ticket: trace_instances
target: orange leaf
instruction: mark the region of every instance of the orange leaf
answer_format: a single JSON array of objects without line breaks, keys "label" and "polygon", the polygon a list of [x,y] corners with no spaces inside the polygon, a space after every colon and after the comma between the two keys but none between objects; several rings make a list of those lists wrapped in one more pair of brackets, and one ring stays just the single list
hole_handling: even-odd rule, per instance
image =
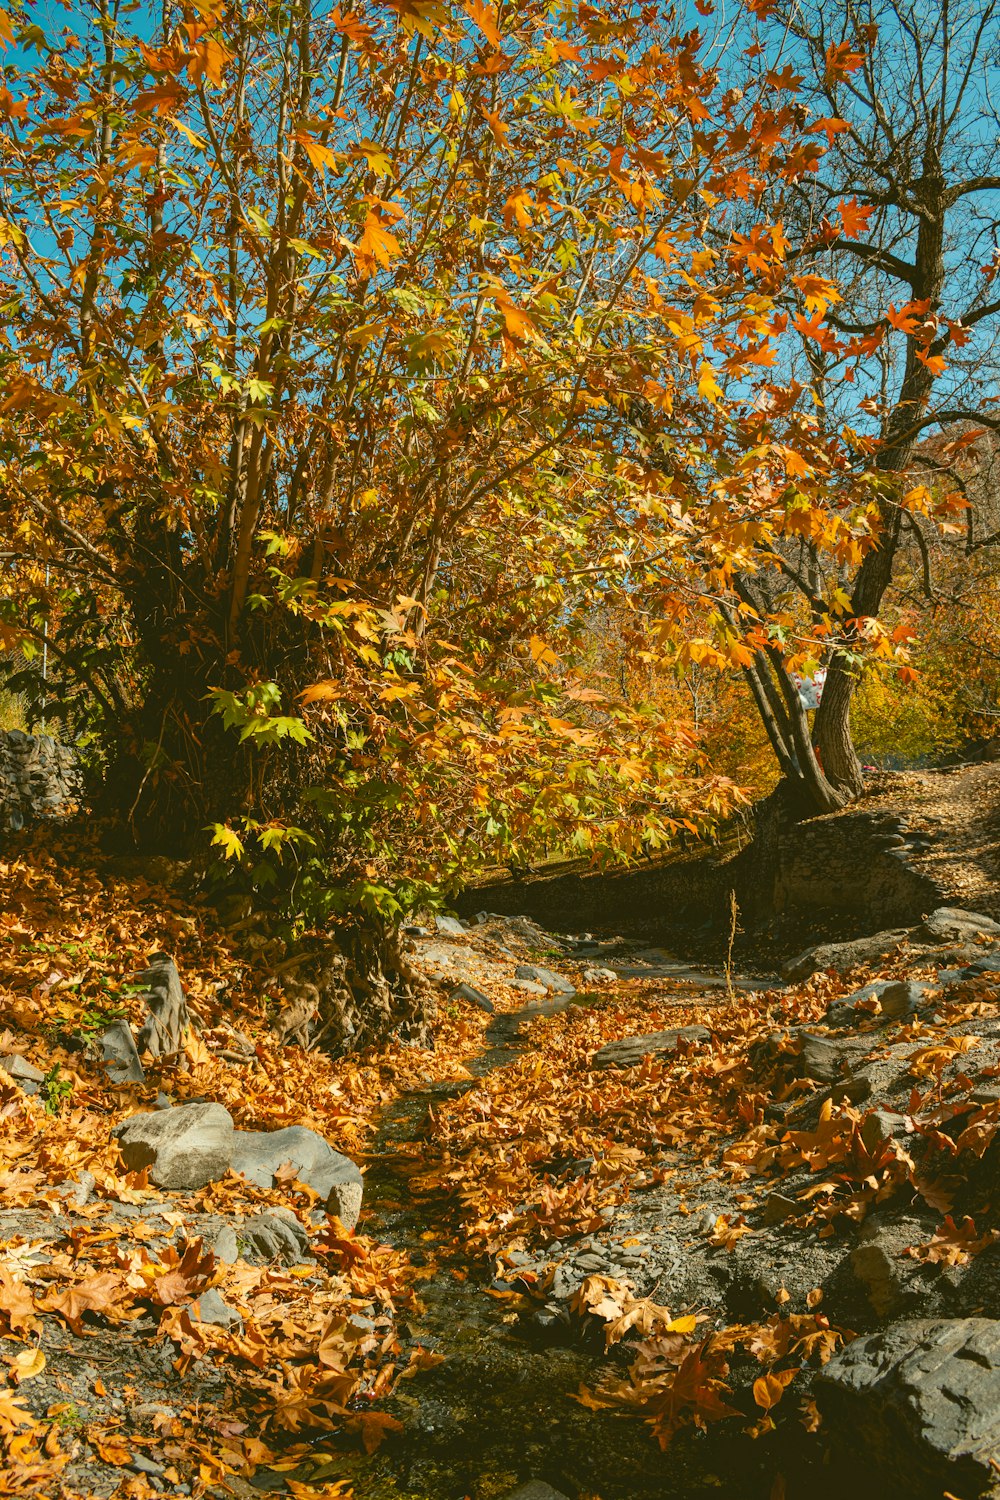
[{"label": "orange leaf", "polygon": [[779,1372],[769,1371],[754,1382],[753,1391],[755,1401],[764,1411],[769,1411],[780,1402],[788,1386],[799,1372],[795,1368]]}]

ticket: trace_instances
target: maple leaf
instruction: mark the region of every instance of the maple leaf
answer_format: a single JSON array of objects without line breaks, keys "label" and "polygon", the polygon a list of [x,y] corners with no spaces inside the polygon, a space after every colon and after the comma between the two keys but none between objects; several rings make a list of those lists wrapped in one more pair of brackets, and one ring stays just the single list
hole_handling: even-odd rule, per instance
[{"label": "maple leaf", "polygon": [[839,134],[850,130],[850,125],[844,120],[834,117],[823,117],[809,127],[809,133],[826,133],[828,147],[832,147],[835,137]]},{"label": "maple leaf", "polygon": [[463,7],[466,13],[475,23],[486,38],[495,49],[499,48],[502,43],[502,37],[498,29],[496,9],[491,5],[486,4],[481,0],[465,0]]},{"label": "maple leaf", "polygon": [[831,45],[827,50],[825,55],[826,67],[826,76],[832,80],[858,70],[865,62],[864,54],[852,50],[852,46],[850,42],[845,41],[839,44]]},{"label": "maple leaf", "polygon": [[35,1313],[35,1306],[31,1293],[18,1278],[10,1273],[6,1267],[0,1264],[0,1314],[5,1315],[7,1330],[12,1333],[19,1333],[29,1337],[40,1325]]},{"label": "maple leaf", "polygon": [[359,268],[366,274],[374,274],[378,266],[387,269],[392,260],[402,254],[402,248],[398,239],[385,225],[379,212],[369,209],[357,253]]},{"label": "maple leaf", "polygon": [[873,206],[860,205],[855,196],[848,200],[841,199],[838,205],[838,210],[844,235],[849,238],[857,238],[867,229],[869,220],[875,211]]},{"label": "maple leaf", "polygon": [[115,1272],[101,1272],[87,1277],[58,1293],[50,1294],[38,1304],[40,1309],[57,1313],[64,1319],[75,1335],[82,1336],[84,1330],[83,1317],[88,1312],[104,1315],[114,1322],[121,1319],[124,1287],[123,1278]]},{"label": "maple leaf", "polygon": [[207,1287],[214,1274],[218,1258],[205,1246],[200,1238],[186,1244],[182,1255],[178,1257],[172,1246],[164,1253],[177,1259],[167,1271],[152,1282],[150,1294],[153,1301],[163,1307],[188,1302]]},{"label": "maple leaf", "polygon": [[32,1428],[36,1426],[35,1419],[26,1407],[22,1398],[6,1391],[0,1390],[0,1435],[8,1436],[21,1428]]},{"label": "maple leaf", "polygon": [[294,139],[301,145],[313,167],[318,171],[325,174],[327,168],[336,168],[337,160],[335,152],[322,143],[316,140],[304,132],[300,132],[295,135]]},{"label": "maple leaf", "polygon": [[952,1266],[964,1265],[977,1255],[1000,1240],[1000,1230],[990,1230],[978,1235],[973,1220],[967,1216],[958,1225],[949,1213],[928,1244],[908,1248],[906,1253],[913,1258],[929,1264]]}]

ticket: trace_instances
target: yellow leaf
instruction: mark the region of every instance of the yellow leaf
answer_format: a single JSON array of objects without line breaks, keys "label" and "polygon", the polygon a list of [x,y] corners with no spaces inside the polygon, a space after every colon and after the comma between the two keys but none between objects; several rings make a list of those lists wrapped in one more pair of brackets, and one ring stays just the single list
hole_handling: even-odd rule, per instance
[{"label": "yellow leaf", "polygon": [[298,133],[295,138],[302,147],[315,170],[324,173],[327,167],[335,168],[337,159],[335,154],[331,149],[304,133]]},{"label": "yellow leaf", "polygon": [[697,1315],[691,1314],[669,1321],[664,1332],[670,1332],[686,1334],[695,1332],[698,1321]]},{"label": "yellow leaf", "polygon": [[466,13],[475,23],[483,34],[495,49],[501,46],[502,39],[497,24],[496,14],[493,6],[481,3],[481,0],[468,0],[464,7]]},{"label": "yellow leaf", "polygon": [[715,370],[708,361],[702,361],[699,371],[698,392],[699,396],[715,404],[717,404],[724,394],[718,383]]},{"label": "yellow leaf", "polygon": [[535,663],[547,666],[554,666],[558,664],[559,659],[556,653],[537,635],[532,635],[529,645],[532,659]]},{"label": "yellow leaf", "polygon": [[393,258],[402,253],[399,241],[385,226],[377,213],[369,209],[358,251],[359,262],[369,274],[373,273],[378,265],[387,268]]},{"label": "yellow leaf", "polygon": [[200,149],[205,149],[207,143],[193,131],[183,122],[175,116],[169,114],[168,118],[171,124],[194,146]]},{"label": "yellow leaf", "polygon": [[38,1348],[24,1350],[17,1354],[10,1363],[10,1377],[16,1385],[26,1380],[37,1377],[44,1369],[46,1365],[46,1355]]},{"label": "yellow leaf", "polygon": [[769,1371],[754,1382],[753,1390],[755,1402],[765,1411],[770,1411],[781,1400],[786,1389],[798,1372],[794,1369],[778,1372]]}]

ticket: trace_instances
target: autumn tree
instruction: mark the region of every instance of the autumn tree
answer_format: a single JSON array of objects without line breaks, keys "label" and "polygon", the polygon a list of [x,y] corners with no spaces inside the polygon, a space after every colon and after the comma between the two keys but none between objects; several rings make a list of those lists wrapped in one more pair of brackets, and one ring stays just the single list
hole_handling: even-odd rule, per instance
[{"label": "autumn tree", "polygon": [[[602,7],[370,0],[332,13],[303,0],[277,7],[165,5],[155,24],[114,0],[91,0],[67,12],[67,30],[47,35],[29,5],[4,22],[1,444],[6,646],[31,650],[44,636],[69,723],[86,733],[105,772],[106,796],[136,841],[190,849],[207,827],[222,852],[268,882],[309,922],[336,916],[366,937],[357,980],[379,970],[378,932],[473,863],[539,841],[624,855],[688,822],[722,815],[734,789],[705,776],[688,726],[643,704],[582,682],[576,663],[594,605],[616,602],[631,611],[653,575],[677,593],[669,626],[683,632],[695,498],[752,471],[771,416],[758,403],[747,422],[736,396],[778,334],[774,313],[787,240],[765,216],[731,244],[730,276],[716,277],[710,239],[733,202],[752,218],[775,181],[788,186],[814,170],[824,144],[762,66],[739,90],[721,87],[711,60],[726,38],[680,32],[673,12],[611,0]],[[700,498],[722,567],[744,554],[744,520]],[[655,454],[632,441],[639,407],[655,411],[663,431]],[[772,414],[790,441],[787,401]]]}]

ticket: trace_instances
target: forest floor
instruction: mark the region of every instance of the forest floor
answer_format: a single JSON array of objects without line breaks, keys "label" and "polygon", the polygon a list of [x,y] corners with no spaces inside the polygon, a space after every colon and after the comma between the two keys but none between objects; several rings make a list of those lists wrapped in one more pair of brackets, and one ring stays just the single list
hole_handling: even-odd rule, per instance
[{"label": "forest floor", "polygon": [[[765,1500],[818,1493],[851,1447],[850,1380],[828,1376],[848,1346],[915,1313],[964,1327],[1000,1310],[994,1136],[1000,1129],[997,932],[922,935],[850,972],[824,971],[791,986],[767,974],[736,982],[635,943],[546,932],[516,917],[412,938],[413,961],[440,986],[433,1050],[394,1043],[338,1060],[276,1039],[281,996],[261,953],[208,906],[102,859],[82,834],[44,828],[0,859],[0,1402],[0,1493],[38,1497],[287,1495],[307,1500],[501,1500],[532,1480],[524,1500],[729,1495]],[[135,1112],[197,1100],[222,1103],[242,1130],[309,1126],[365,1170],[365,1204],[356,1230],[345,1229],[290,1172],[264,1190],[231,1173],[196,1192],[164,1192],[124,1165],[111,1129]],[[142,1017],[135,976],[158,951],[175,957],[195,1024],[181,1060],[148,1067],[145,1085],[110,1086],[93,1041],[112,1021]],[[923,809],[956,829],[942,862],[972,882],[966,908],[996,913],[993,830],[980,822],[987,797],[1000,801],[996,768],[974,768]],[[924,1408],[900,1465],[890,1442],[880,1493],[985,1494],[982,1470],[960,1472],[927,1438]],[[528,996],[515,971],[524,962],[555,969],[576,993]],[[265,1215],[293,1230],[287,1246],[255,1242],[249,1229]],[[911,986],[904,1004],[864,987],[894,980]],[[655,1039],[623,1053],[601,1049],[653,1033]],[[454,988],[471,983],[493,1010]]]},{"label": "forest floor", "polygon": [[1000,764],[991,762],[930,771],[913,771],[885,776],[883,789],[864,803],[872,812],[891,811],[906,814],[913,831],[925,831],[936,840],[934,846],[922,854],[911,855],[911,862],[930,876],[957,904],[995,917],[1000,916]]}]

